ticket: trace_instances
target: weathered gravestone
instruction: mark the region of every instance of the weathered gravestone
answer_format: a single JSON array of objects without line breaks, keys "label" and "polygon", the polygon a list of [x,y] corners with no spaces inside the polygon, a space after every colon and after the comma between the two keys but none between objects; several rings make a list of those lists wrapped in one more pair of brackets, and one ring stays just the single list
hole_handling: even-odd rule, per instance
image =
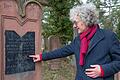
[{"label": "weathered gravestone", "polygon": [[[61,43],[59,37],[55,36],[50,36],[48,39],[48,47],[49,51],[51,51],[61,47]],[[61,59],[53,59],[55,60],[50,60],[49,63],[49,67],[51,70],[55,70],[60,69],[61,65]]]},{"label": "weathered gravestone", "polygon": [[[47,76],[42,77],[46,80],[74,80],[75,74],[74,76],[75,72],[75,69],[71,65],[69,59],[71,58],[60,58],[58,59],[54,59],[47,62],[47,65],[45,62],[44,67],[44,72],[43,73]],[[48,40],[48,48],[49,50],[47,51],[51,51],[56,49],[62,47],[61,45],[60,38],[57,36],[50,36]]]},{"label": "weathered gravestone", "polygon": [[[30,1],[30,0],[24,3],[23,6],[16,4],[20,1],[25,1],[23,0],[0,0],[0,80],[41,80],[41,68],[39,63],[37,63],[35,64],[29,56],[31,54],[37,54],[40,52],[41,38],[41,24],[42,12],[42,8],[41,4],[35,1]],[[20,9],[17,8],[19,7]],[[20,10],[22,11],[19,11]],[[23,16],[20,16],[21,15]]]}]

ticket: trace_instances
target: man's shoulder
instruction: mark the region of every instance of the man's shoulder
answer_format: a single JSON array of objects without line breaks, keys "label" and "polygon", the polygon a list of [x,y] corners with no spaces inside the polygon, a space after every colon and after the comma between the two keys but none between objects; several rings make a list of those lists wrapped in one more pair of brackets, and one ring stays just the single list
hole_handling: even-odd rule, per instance
[{"label": "man's shoulder", "polygon": [[100,27],[100,31],[104,33],[102,34],[109,36],[107,35],[112,36],[114,34],[115,34],[112,30],[108,29],[101,29]]}]

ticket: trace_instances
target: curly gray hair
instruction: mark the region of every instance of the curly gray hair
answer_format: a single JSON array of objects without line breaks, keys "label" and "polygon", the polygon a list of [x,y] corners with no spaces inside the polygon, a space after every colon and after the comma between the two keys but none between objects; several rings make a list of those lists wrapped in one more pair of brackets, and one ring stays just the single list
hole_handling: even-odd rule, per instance
[{"label": "curly gray hair", "polygon": [[88,4],[84,4],[75,6],[71,9],[70,10],[70,14],[69,12],[70,18],[70,19],[72,22],[76,21],[76,16],[80,16],[80,19],[84,22],[86,26],[88,26],[98,23],[97,20],[98,22],[98,12],[95,5],[92,3],[86,3]]}]

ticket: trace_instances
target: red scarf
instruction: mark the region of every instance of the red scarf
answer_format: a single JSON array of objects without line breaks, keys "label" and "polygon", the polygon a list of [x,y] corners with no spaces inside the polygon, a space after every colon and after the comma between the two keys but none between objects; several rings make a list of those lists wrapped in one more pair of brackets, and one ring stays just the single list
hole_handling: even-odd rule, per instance
[{"label": "red scarf", "polygon": [[94,25],[91,27],[86,31],[81,33],[80,36],[81,43],[80,48],[80,59],[79,63],[82,67],[84,64],[84,59],[85,55],[87,52],[89,44],[91,39],[95,33],[97,29],[97,25]]}]

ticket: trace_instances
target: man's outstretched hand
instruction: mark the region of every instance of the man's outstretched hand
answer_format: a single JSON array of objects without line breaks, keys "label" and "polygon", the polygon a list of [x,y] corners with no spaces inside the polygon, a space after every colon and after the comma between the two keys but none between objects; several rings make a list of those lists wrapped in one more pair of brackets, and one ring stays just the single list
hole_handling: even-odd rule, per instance
[{"label": "man's outstretched hand", "polygon": [[39,62],[40,60],[40,55],[38,54],[34,54],[36,55],[29,55],[29,57],[33,58],[34,63],[35,62]]}]

